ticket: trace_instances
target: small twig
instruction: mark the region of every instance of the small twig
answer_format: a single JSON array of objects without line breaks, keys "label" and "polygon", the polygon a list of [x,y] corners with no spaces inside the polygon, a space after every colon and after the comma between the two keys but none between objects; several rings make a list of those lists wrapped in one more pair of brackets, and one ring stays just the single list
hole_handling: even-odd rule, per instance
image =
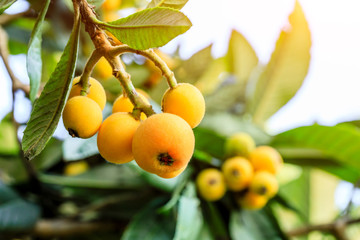
[{"label": "small twig", "polygon": [[149,59],[160,69],[167,80],[169,87],[172,88],[176,87],[177,83],[176,79],[174,74],[167,65],[152,49],[148,50],[135,50],[124,44],[125,45],[115,46],[111,49],[110,54],[115,55],[120,55],[128,52],[133,53],[144,56],[145,57]]},{"label": "small twig", "polygon": [[123,231],[125,224],[121,222],[106,221],[96,222],[81,222],[62,219],[57,219],[55,220],[42,220],[38,221],[33,231],[33,235],[40,237],[46,238],[53,237],[62,237],[78,235],[88,235],[95,232],[104,232],[112,230],[118,230]]},{"label": "small twig", "polygon": [[4,25],[10,22],[19,18],[28,16],[32,16],[34,12],[32,9],[31,9],[26,10],[26,11],[14,14],[1,14],[0,17],[0,25]]},{"label": "small twig", "polygon": [[8,47],[7,49],[8,38],[7,33],[0,27],[0,55],[3,60],[6,69],[9,75],[12,82],[12,86],[13,92],[19,90],[21,90],[28,96],[30,92],[30,88],[29,85],[23,84],[14,74],[10,66],[8,58],[9,56]]},{"label": "small twig", "polygon": [[357,219],[349,219],[339,220],[332,223],[316,225],[312,225],[292,230],[288,232],[287,231],[287,235],[291,237],[298,236],[306,235],[313,231],[329,232],[335,234],[337,234],[339,229],[343,229],[347,226],[353,224],[360,223],[360,218],[355,218]]}]

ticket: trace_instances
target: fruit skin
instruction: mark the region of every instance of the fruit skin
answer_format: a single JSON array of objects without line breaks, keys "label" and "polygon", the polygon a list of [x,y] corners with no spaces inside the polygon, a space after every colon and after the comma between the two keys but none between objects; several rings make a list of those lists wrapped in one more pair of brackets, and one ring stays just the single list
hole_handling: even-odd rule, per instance
[{"label": "fruit skin", "polygon": [[262,170],[267,171],[271,173],[276,174],[282,165],[283,164],[283,160],[281,156],[278,151],[273,148],[269,146],[260,146],[250,153],[249,158],[256,172]]},{"label": "fruit skin", "polygon": [[208,201],[216,201],[220,199],[225,195],[226,191],[226,186],[224,177],[222,173],[222,172],[217,169],[213,168],[209,168],[201,171],[198,175],[196,179],[196,183],[198,190],[199,193],[201,197]]},{"label": "fruit skin", "polygon": [[196,127],[200,123],[204,116],[205,112],[205,102],[204,98],[202,94],[195,86],[188,83],[179,83],[176,87],[168,89],[164,94],[162,100],[162,111],[167,113],[171,113],[179,116],[185,120],[192,128]]},{"label": "fruit skin", "polygon": [[265,196],[267,198],[271,198],[277,194],[279,187],[278,182],[275,176],[272,174],[268,172],[264,171],[258,171],[260,172],[256,172],[253,178],[249,188],[251,192],[257,193],[257,194]]},{"label": "fruit skin", "polygon": [[254,173],[253,168],[250,162],[246,159],[242,157],[234,157],[228,159],[223,163],[222,168],[222,172],[223,172],[228,189],[232,190],[233,191],[239,191],[245,189],[250,183],[253,177]]},{"label": "fruit skin", "polygon": [[102,80],[106,80],[112,77],[112,71],[113,71],[111,66],[107,60],[106,61],[105,57],[101,57],[95,66],[94,71],[95,75],[98,77]]},{"label": "fruit skin", "polygon": [[86,161],[76,161],[78,162],[73,162],[66,165],[64,172],[65,175],[67,176],[71,176],[78,175],[82,173],[87,171],[89,168],[89,166]]},{"label": "fruit skin", "polygon": [[[90,88],[89,86],[89,93],[88,91],[87,97],[93,100],[100,106],[101,110],[103,110],[105,106],[106,102],[106,94],[104,89],[100,82],[99,82],[95,79],[91,77],[89,79]],[[69,98],[67,99],[70,99],[76,96],[80,96],[80,92],[82,88],[80,84],[76,84],[80,81],[80,76],[77,77],[73,79],[73,85],[70,91]]]},{"label": "fruit skin", "polygon": [[186,169],[187,165],[186,166],[178,170],[172,172],[164,173],[157,174],[159,177],[166,178],[166,179],[173,178],[179,175]]},{"label": "fruit skin", "polygon": [[129,162],[133,159],[132,146],[132,141],[135,133],[141,122],[134,119],[131,114],[127,113],[114,113],[104,120],[100,128],[97,138],[97,145],[100,153],[103,158],[111,163],[120,164],[124,163]]},{"label": "fruit skin", "polygon": [[113,11],[118,9],[121,5],[122,0],[105,0],[102,5],[103,10],[106,11]]},{"label": "fruit skin", "polygon": [[[125,95],[121,95],[114,101],[112,111],[113,113],[118,112],[130,112],[130,114],[133,110],[134,106],[128,97],[123,96]],[[139,93],[138,94],[143,101],[148,104],[150,104],[149,101],[143,94]],[[143,113],[141,113],[141,120],[142,120],[146,119],[146,115]]]},{"label": "fruit skin", "polygon": [[225,154],[227,157],[238,156],[248,157],[249,154],[254,150],[256,146],[254,141],[252,137],[249,134],[241,132],[242,133],[237,133],[231,136],[226,140],[225,145]]},{"label": "fruit skin", "polygon": [[252,210],[256,210],[264,207],[266,204],[268,200],[265,196],[260,195],[253,192],[246,192],[244,196],[238,199],[238,204],[244,209]]},{"label": "fruit skin", "polygon": [[65,127],[69,132],[70,135],[74,137],[86,138],[90,138],[91,136],[95,135],[99,128],[101,124],[102,120],[102,111],[98,104],[93,100],[87,97],[83,96],[75,96],[70,99],[66,104],[63,113],[63,122]]},{"label": "fruit skin", "polygon": [[161,175],[173,172],[183,168],[187,165],[191,158],[194,150],[195,142],[195,138],[192,130],[188,124],[181,118],[175,115],[167,113],[161,113],[152,115],[141,123],[135,134],[133,139],[132,148],[135,160],[140,167],[146,171],[160,175]]}]

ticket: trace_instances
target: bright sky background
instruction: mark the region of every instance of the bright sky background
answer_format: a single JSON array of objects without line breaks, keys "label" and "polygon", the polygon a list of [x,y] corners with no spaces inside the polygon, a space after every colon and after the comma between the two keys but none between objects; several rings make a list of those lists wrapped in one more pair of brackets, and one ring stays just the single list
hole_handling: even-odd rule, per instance
[{"label": "bright sky background", "polygon": [[[360,0],[298,0],[303,8],[311,30],[312,36],[311,62],[308,75],[302,87],[295,97],[269,121],[268,127],[271,133],[280,132],[297,126],[308,125],[316,121],[321,124],[332,125],[338,122],[347,120],[360,119],[360,16]],[[189,58],[193,53],[202,48],[214,43],[213,56],[218,57],[225,54],[231,29],[235,28],[247,38],[254,48],[261,62],[266,63],[270,57],[282,27],[286,25],[288,16],[294,5],[294,1],[284,0],[189,0],[188,4],[183,8],[183,12],[191,19],[193,26],[188,32],[170,43],[162,50],[172,52],[180,40],[182,44],[180,51],[182,57]],[[0,119],[11,110],[11,87],[9,78],[5,73],[2,61],[0,59]],[[26,122],[29,115],[30,103],[24,98],[23,93],[17,93],[17,99],[24,99],[17,104],[15,114],[18,121]],[[26,75],[25,60],[24,56],[11,57],[11,65],[16,75],[25,82],[29,81]],[[349,185],[341,191],[342,198],[338,198],[338,201],[347,201],[351,188]],[[343,205],[347,203],[343,202],[338,204]]]}]

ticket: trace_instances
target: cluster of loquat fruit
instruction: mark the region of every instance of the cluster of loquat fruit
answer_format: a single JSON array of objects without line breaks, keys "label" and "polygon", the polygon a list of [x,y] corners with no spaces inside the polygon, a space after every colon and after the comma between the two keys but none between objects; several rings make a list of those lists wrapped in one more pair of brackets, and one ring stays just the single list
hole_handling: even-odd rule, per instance
[{"label": "cluster of loquat fruit", "polygon": [[226,140],[225,147],[225,154],[227,158],[222,164],[221,169],[213,168],[208,168],[201,171],[198,175],[196,181],[198,191],[201,197],[208,201],[216,201],[221,199],[225,194],[227,189],[231,191],[237,203],[241,208],[253,210],[263,208],[269,199],[277,194],[279,187],[278,182],[275,175],[279,170],[283,163],[283,159],[277,150],[269,146],[260,146],[256,147],[255,143],[252,137],[246,133],[237,133]]},{"label": "cluster of loquat fruit", "polygon": [[[173,178],[185,170],[193,154],[195,143],[195,138],[192,129],[200,123],[205,113],[205,101],[200,91],[193,85],[186,83],[180,83],[165,92],[162,99],[162,113],[147,116],[142,112],[138,120],[132,114],[134,106],[128,97],[122,93],[113,103],[112,114],[103,121],[102,111],[106,102],[106,96],[105,91],[101,84],[94,78],[89,78],[90,87],[86,96],[81,96],[82,87],[80,83],[80,77],[75,77],[73,83],[69,97],[63,112],[63,121],[65,127],[73,137],[88,138],[98,133],[97,138],[97,146],[102,157],[109,162],[117,164],[127,163],[134,159],[141,168],[149,172],[164,178]],[[138,91],[133,93],[138,95],[146,104],[150,105],[146,92]]]}]

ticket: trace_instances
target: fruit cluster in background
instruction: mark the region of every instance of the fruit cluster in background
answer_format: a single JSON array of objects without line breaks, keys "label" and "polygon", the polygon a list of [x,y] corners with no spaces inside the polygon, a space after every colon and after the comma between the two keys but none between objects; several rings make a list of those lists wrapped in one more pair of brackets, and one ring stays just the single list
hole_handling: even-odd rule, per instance
[{"label": "fruit cluster in background", "polygon": [[[161,102],[162,113],[154,114],[147,117],[143,111],[138,119],[133,115],[134,106],[126,94],[121,95],[113,102],[112,114],[103,121],[102,111],[106,102],[105,90],[99,82],[93,78],[88,79],[90,86],[86,96],[81,96],[81,90],[80,77],[75,77],[68,101],[65,106],[63,114],[63,121],[65,127],[73,137],[88,138],[93,136],[97,133],[97,143],[99,152],[104,159],[111,163],[120,164],[129,162],[134,159],[141,168],[149,172],[164,178],[173,178],[185,170],[193,154],[195,145],[195,138],[192,129],[200,123],[205,113],[205,101],[200,91],[194,86],[188,83],[181,83],[169,88],[164,94]],[[150,105],[149,97],[146,92],[139,89],[131,94],[138,95],[146,105]]]},{"label": "fruit cluster in background", "polygon": [[211,201],[217,201],[224,197],[227,190],[230,191],[235,200],[240,207],[246,209],[259,209],[265,206],[269,199],[275,196],[278,192],[279,186],[276,176],[283,163],[281,155],[273,148],[269,146],[260,146],[256,147],[255,143],[252,137],[245,133],[237,133],[227,139],[225,145],[225,151],[226,159],[222,164],[221,169],[213,168],[207,168],[202,170],[197,176],[196,182],[199,194],[204,200]]}]

